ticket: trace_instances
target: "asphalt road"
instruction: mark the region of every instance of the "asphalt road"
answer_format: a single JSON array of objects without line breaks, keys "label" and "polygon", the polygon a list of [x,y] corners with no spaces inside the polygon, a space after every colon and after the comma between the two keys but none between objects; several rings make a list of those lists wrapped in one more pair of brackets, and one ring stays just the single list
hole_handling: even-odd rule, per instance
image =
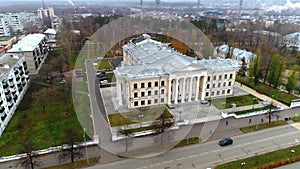
[{"label": "asphalt road", "polygon": [[132,169],[136,168],[155,169],[179,169],[177,168],[192,169],[196,168],[203,169],[215,166],[216,164],[247,157],[252,156],[258,154],[276,150],[291,146],[295,144],[295,138],[300,139],[300,131],[297,129],[288,125],[283,126],[265,130],[254,133],[246,134],[233,137],[234,142],[232,146],[222,147],[218,146],[218,141],[213,141],[205,143],[172,150],[165,153],[161,155],[153,157],[141,159],[128,159],[119,161],[112,163],[94,166],[89,168],[93,169],[121,169],[128,168]]}]

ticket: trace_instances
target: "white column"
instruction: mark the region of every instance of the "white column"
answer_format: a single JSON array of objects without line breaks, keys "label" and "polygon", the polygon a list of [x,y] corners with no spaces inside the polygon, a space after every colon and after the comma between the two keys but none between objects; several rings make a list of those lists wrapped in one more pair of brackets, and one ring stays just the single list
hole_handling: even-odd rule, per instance
[{"label": "white column", "polygon": [[200,76],[197,77],[196,86],[195,99],[195,101],[198,101],[199,90]]},{"label": "white column", "polygon": [[172,100],[171,95],[171,85],[172,79],[169,78],[168,89],[168,104],[171,104],[171,98]]},{"label": "white column", "polygon": [[206,84],[207,80],[207,76],[204,76],[202,87],[202,91],[201,100],[204,100],[205,96]]},{"label": "white column", "polygon": [[122,98],[122,93],[121,84],[120,80],[117,79],[117,98],[119,105],[123,105]]},{"label": "white column", "polygon": [[185,95],[186,95],[185,91],[186,85],[185,87],[186,83],[186,78],[183,78],[183,83],[182,94],[182,98],[181,103],[184,103],[185,101]]},{"label": "white column", "polygon": [[178,104],[178,79],[174,79],[176,80],[175,87],[175,99],[174,103],[177,104]]},{"label": "white column", "polygon": [[190,82],[189,87],[189,97],[188,102],[191,102],[192,94],[193,85],[192,87],[193,83],[193,77],[190,77],[190,81],[189,84]]}]

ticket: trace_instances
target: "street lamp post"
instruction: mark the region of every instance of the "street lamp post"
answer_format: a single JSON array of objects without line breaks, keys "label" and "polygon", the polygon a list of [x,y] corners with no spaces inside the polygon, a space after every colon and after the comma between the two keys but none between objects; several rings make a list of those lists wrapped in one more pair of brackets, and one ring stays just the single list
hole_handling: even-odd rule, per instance
[{"label": "street lamp post", "polygon": [[290,155],[289,160],[292,156],[294,152],[295,154],[295,150],[292,149],[290,153]]},{"label": "street lamp post", "polygon": [[241,162],[241,168],[243,168],[246,163],[245,162]]},{"label": "street lamp post", "polygon": [[243,168],[245,167],[243,166],[247,164],[245,162],[241,162],[242,169]]}]

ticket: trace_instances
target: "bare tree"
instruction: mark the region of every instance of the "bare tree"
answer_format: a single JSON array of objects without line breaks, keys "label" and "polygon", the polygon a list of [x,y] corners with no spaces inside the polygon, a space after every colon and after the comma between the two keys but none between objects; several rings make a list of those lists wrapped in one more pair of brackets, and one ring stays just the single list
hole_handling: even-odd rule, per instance
[{"label": "bare tree", "polygon": [[35,146],[33,142],[29,139],[27,139],[22,146],[20,153],[25,153],[26,155],[26,157],[21,160],[19,164],[26,169],[33,169],[42,165],[42,162],[39,161],[37,153],[34,150],[34,146]]},{"label": "bare tree", "polygon": [[64,146],[62,146],[62,152],[59,156],[58,158],[63,161],[70,159],[71,161],[72,166],[74,167],[75,159],[83,157],[83,153],[81,152],[81,148],[76,146],[81,140],[82,142],[82,138],[79,132],[71,128],[69,128],[65,130],[63,134],[63,143],[67,144]]}]

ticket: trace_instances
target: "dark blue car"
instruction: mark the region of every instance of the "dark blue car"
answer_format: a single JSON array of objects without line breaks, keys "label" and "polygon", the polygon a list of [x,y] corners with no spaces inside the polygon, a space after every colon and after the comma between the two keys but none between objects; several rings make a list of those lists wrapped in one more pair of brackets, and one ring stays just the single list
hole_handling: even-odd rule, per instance
[{"label": "dark blue car", "polygon": [[221,140],[220,139],[219,144],[220,146],[224,146],[233,144],[233,140],[230,138],[225,138]]}]

